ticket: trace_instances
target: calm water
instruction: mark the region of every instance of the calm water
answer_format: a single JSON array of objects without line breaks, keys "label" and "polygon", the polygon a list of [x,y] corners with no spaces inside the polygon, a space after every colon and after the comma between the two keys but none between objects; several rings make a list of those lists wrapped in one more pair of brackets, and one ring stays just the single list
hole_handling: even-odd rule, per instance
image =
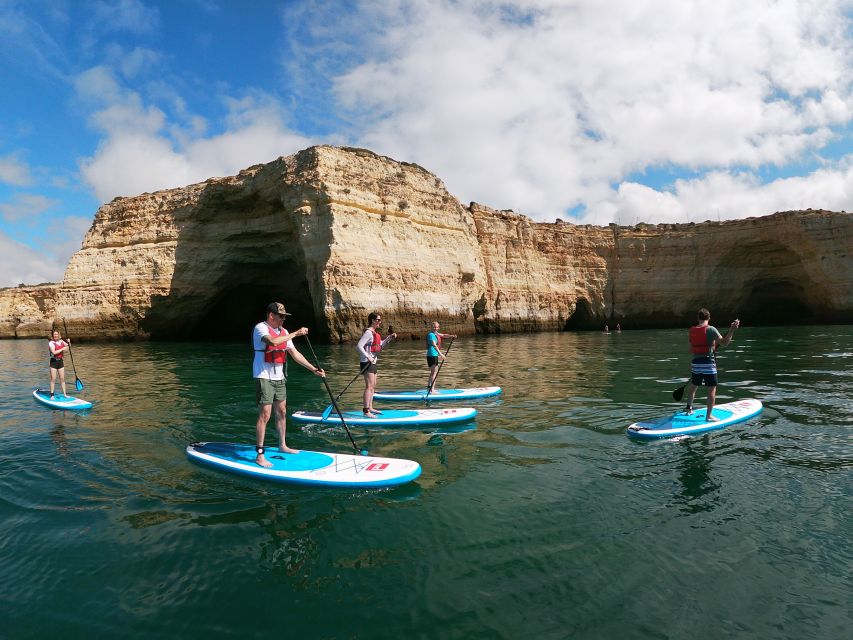
[{"label": "calm water", "polygon": [[[853,421],[853,327],[742,329],[721,358],[720,402],[756,396],[767,406],[759,418],[707,436],[673,442],[637,443],[624,436],[627,424],[674,409],[670,394],[687,371],[683,331],[491,336],[457,341],[440,376],[443,386],[502,385],[504,396],[475,403],[481,413],[467,430],[353,430],[357,441],[375,455],[416,459],[424,469],[418,482],[386,491],[331,491],[264,484],[195,466],[185,459],[184,446],[192,440],[252,441],[254,413],[248,346],[218,344],[80,344],[73,355],[95,409],[83,415],[48,410],[31,400],[30,389],[47,379],[46,341],[1,341],[0,354],[0,637],[361,638],[843,638],[851,629],[851,429]],[[427,372],[419,343],[397,344],[382,354],[379,381],[383,389],[421,386]],[[300,448],[348,452],[348,441],[342,431],[290,426],[288,443]],[[325,407],[325,391],[314,376],[292,367],[288,409]],[[355,373],[356,357],[352,346],[317,348],[336,390]],[[347,407],[360,407],[360,381],[344,396]]]}]

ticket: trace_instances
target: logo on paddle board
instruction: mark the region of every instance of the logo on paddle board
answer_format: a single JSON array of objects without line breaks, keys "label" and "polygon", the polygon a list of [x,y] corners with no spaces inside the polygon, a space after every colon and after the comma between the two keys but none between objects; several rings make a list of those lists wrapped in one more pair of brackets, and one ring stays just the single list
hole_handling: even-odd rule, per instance
[{"label": "logo on paddle board", "polygon": [[387,463],[373,463],[366,467],[365,471],[381,471],[386,469],[390,465]]}]

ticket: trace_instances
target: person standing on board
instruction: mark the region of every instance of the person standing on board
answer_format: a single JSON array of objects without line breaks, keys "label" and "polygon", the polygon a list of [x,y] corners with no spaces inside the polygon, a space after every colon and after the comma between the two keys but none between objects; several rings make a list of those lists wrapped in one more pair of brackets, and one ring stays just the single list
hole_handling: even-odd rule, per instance
[{"label": "person standing on board", "polygon": [[363,416],[368,417],[374,417],[381,412],[374,409],[372,405],[376,382],[378,353],[391,341],[397,337],[397,333],[392,333],[383,340],[378,329],[382,321],[381,315],[377,312],[371,312],[368,317],[368,326],[359,340],[356,347],[360,357],[360,373],[364,376],[365,386],[363,397]]},{"label": "person standing on board", "polygon": [[689,343],[693,357],[691,365],[691,380],[687,387],[687,405],[684,413],[691,414],[693,410],[692,406],[697,388],[704,383],[708,388],[706,421],[712,422],[719,420],[712,415],[716,397],[717,381],[717,373],[715,353],[718,348],[725,347],[732,341],[735,330],[739,327],[739,319],[734,319],[725,337],[714,327],[709,324],[710,318],[710,313],[707,309],[703,308],[698,311],[698,324],[689,329]]},{"label": "person standing on board", "polygon": [[264,456],[264,442],[266,426],[273,412],[279,438],[279,451],[286,453],[298,453],[286,446],[286,388],[288,355],[299,364],[318,376],[325,377],[325,370],[316,368],[297,350],[290,340],[308,333],[308,329],[303,327],[292,333],[283,328],[284,319],[288,315],[283,304],[274,302],[267,306],[266,320],[259,323],[253,329],[252,340],[254,353],[253,374],[256,384],[256,399],[258,406],[258,416],[256,424],[256,463],[264,468],[273,466]]},{"label": "person standing on board", "polygon": [[50,355],[50,397],[54,399],[54,393],[57,373],[58,373],[63,396],[67,396],[66,388],[64,362],[64,353],[70,349],[70,340],[63,340],[59,331],[55,329],[52,333],[52,338],[48,344]]},{"label": "person standing on board", "polygon": [[454,339],[458,336],[454,334],[445,334],[439,332],[439,322],[435,321],[432,324],[432,330],[426,335],[426,353],[427,363],[430,371],[427,388],[431,393],[435,391],[435,381],[439,367],[439,362],[445,360],[445,356],[440,352],[442,338],[450,338]]}]

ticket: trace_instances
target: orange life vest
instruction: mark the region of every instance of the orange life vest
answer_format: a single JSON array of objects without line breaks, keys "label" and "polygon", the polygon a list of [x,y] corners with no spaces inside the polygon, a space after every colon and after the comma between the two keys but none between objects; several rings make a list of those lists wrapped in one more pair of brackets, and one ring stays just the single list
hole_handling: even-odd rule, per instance
[{"label": "orange life vest", "polygon": [[707,335],[708,325],[703,326],[694,326],[689,329],[689,337],[691,352],[695,355],[708,355],[713,351],[707,340]]},{"label": "orange life vest", "polygon": [[381,346],[382,340],[381,336],[379,332],[373,329],[373,339],[370,347],[370,351],[374,353],[380,352],[382,347]]},{"label": "orange life vest", "polygon": [[[285,341],[277,345],[274,345],[267,343],[264,355],[264,361],[268,363],[274,363],[281,364],[286,362],[287,358],[287,352],[286,352],[288,341]],[[280,328],[277,332],[267,324],[268,330],[268,335],[273,338],[280,337],[287,334],[284,328]]]}]

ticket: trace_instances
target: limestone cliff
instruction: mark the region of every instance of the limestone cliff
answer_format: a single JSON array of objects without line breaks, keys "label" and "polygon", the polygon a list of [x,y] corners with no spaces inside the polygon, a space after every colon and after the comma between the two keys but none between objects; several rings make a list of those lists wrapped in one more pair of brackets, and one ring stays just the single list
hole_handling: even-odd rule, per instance
[{"label": "limestone cliff", "polygon": [[538,223],[510,211],[496,211],[475,203],[463,207],[434,175],[413,164],[397,162],[365,150],[319,146],[221,178],[182,188],[114,200],[100,208],[79,252],[72,257],[62,282],[37,301],[22,289],[0,290],[0,336],[15,336],[48,326],[54,318],[66,317],[72,336],[103,339],[245,337],[269,300],[282,300],[293,314],[287,326],[310,326],[318,340],[347,341],[358,337],[368,312],[376,308],[403,336],[422,336],[433,318],[455,333],[584,329],[621,321],[623,327],[679,326],[692,319],[698,306],[709,306],[717,319],[739,316],[747,323],[853,322],[853,272],[849,257],[853,241],[852,215],[812,210],[722,223],[593,227],[560,223]]},{"label": "limestone cliff", "polygon": [[0,289],[0,337],[15,337],[24,338],[41,337],[48,338],[49,334],[53,327],[53,322],[58,285],[46,283],[32,286],[24,286]]}]

